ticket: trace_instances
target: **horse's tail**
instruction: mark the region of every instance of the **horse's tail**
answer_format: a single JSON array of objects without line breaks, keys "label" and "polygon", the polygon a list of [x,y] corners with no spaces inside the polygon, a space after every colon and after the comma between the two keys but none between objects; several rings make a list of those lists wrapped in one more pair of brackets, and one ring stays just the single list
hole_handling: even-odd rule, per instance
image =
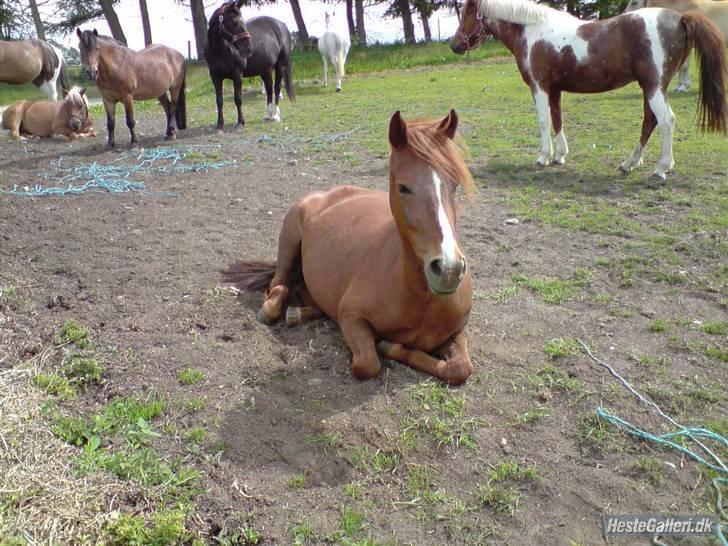
[{"label": "horse's tail", "polygon": [[184,131],[187,127],[186,102],[186,65],[183,64],[182,69],[182,80],[177,102],[177,106],[175,114],[177,128]]},{"label": "horse's tail", "polygon": [[728,133],[728,103],[726,99],[726,90],[728,79],[728,65],[726,60],[725,45],[722,33],[712,21],[702,14],[697,12],[685,12],[681,18],[681,22],[686,32],[689,48],[695,48],[699,62],[700,81],[698,114],[700,130],[714,132]]},{"label": "horse's tail", "polygon": [[289,54],[287,62],[284,73],[284,80],[288,99],[295,103],[295,91],[293,86],[292,69],[292,61]]},{"label": "horse's tail", "polygon": [[240,261],[233,264],[226,270],[221,271],[224,282],[232,283],[238,289],[244,292],[257,292],[262,291],[268,287],[275,274],[276,268],[276,263],[272,262],[263,262],[259,261],[247,262]]},{"label": "horse's tail", "polygon": [[62,90],[64,94],[69,92],[71,88],[68,72],[65,60],[62,55],[59,55],[60,72],[59,76]]}]

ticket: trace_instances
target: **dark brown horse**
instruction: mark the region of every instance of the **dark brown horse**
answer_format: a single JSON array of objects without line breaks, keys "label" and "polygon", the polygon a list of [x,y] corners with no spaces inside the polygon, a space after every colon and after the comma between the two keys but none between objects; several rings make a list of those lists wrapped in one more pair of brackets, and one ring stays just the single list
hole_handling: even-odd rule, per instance
[{"label": "dark brown horse", "polygon": [[67,94],[70,89],[64,59],[62,53],[59,49],[45,41],[35,39],[31,40],[8,41],[0,40],[0,82],[15,84],[24,84],[32,82],[44,92],[50,101],[57,101],[57,91],[56,82],[60,77],[62,90]]},{"label": "dark brown horse", "polygon": [[176,139],[176,129],[186,129],[185,69],[184,55],[164,45],[153,44],[138,52],[109,37],[98,35],[97,31],[82,31],[77,29],[81,61],[89,78],[95,81],[101,93],[107,116],[108,140],[108,147],[113,148],[115,144],[114,136],[116,103],[121,102],[125,109],[127,125],[131,134],[130,147],[138,146],[139,142],[136,135],[133,105],[134,100],[147,100],[157,98],[164,109],[167,119],[166,139]]},{"label": "dark brown horse", "polygon": [[285,315],[290,325],[325,314],[337,322],[353,355],[352,370],[357,379],[377,377],[381,367],[378,353],[454,385],[463,383],[473,371],[464,330],[472,304],[471,277],[455,234],[457,208],[454,195],[458,185],[470,192],[473,188],[472,178],[453,141],[459,121],[454,110],[440,122],[405,122],[398,111],[391,119],[389,133],[391,148],[389,193],[348,186],[338,186],[305,195],[290,208],[282,224],[276,264],[242,263],[233,266],[225,277],[247,291],[269,286],[257,318],[268,324],[280,319],[292,295],[299,296],[305,307],[288,307]]},{"label": "dark brown horse", "polygon": [[[563,164],[568,151],[562,124],[561,92],[592,93],[608,91],[637,81],[643,92],[643,112],[642,135],[632,155],[620,165],[621,170],[628,172],[641,165],[643,151],[655,127],[662,132],[662,152],[653,176],[663,179],[674,166],[672,147],[675,117],[667,98],[668,85],[692,48],[696,49],[700,63],[701,87],[699,97],[700,125],[703,130],[725,133],[728,127],[728,105],[726,101],[726,81],[728,74],[723,37],[717,26],[703,15],[693,12],[681,14],[671,10],[654,8],[643,9],[602,21],[582,21],[568,14],[528,0],[467,0],[458,30],[451,43],[452,50],[459,54],[478,46],[487,35],[494,35],[513,53],[523,79],[530,88],[537,108],[541,137],[541,152],[537,162],[543,166],[553,162]],[[556,135],[554,156],[550,130],[552,125]]]}]

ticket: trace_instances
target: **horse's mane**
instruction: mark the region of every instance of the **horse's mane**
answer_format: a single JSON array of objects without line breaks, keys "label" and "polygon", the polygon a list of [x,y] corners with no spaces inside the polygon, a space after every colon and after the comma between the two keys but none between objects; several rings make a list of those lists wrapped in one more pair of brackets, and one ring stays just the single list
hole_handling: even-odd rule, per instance
[{"label": "horse's mane", "polygon": [[563,13],[544,5],[535,3],[533,0],[480,0],[479,11],[486,18],[497,19],[512,23],[526,25],[540,23],[557,14]]},{"label": "horse's mane", "polygon": [[437,128],[442,121],[426,119],[407,121],[407,144],[412,152],[420,159],[424,161],[437,171],[445,174],[449,179],[462,187],[464,192],[469,195],[475,193],[475,185],[471,174],[465,162],[464,158],[469,156],[467,146],[464,141],[459,135],[453,140]]},{"label": "horse's mane", "polygon": [[229,3],[225,3],[213,12],[209,19],[209,24],[207,34],[207,43],[214,51],[218,51],[225,46],[223,46],[223,39],[219,27],[219,16]]},{"label": "horse's mane", "polygon": [[80,94],[81,88],[79,87],[73,87],[68,93],[64,100],[73,104],[78,107],[82,107],[87,106],[87,102],[84,96]]},{"label": "horse's mane", "polygon": [[117,45],[128,48],[128,45],[110,36],[104,35],[99,35],[101,34],[97,35],[97,39],[102,39],[102,40],[107,42],[111,42]]}]

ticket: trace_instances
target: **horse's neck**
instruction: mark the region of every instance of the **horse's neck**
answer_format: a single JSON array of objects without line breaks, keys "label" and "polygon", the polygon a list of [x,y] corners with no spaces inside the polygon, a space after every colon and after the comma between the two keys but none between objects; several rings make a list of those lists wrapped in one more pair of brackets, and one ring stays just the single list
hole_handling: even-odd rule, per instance
[{"label": "horse's neck", "polygon": [[507,49],[518,59],[524,52],[525,44],[523,38],[525,31],[524,25],[508,22],[500,20],[496,20],[492,26],[493,34],[496,38],[504,44]]},{"label": "horse's neck", "polygon": [[124,56],[125,51],[119,47],[100,41],[97,43],[101,53],[99,60],[99,72],[109,76],[116,73],[119,67],[121,58]]}]

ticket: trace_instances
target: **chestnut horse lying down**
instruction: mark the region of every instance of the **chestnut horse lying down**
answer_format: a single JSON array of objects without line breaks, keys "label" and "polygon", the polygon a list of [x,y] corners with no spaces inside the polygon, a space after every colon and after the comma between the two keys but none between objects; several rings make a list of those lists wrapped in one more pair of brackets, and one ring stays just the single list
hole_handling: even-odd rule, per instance
[{"label": "chestnut horse lying down", "polygon": [[441,122],[403,120],[398,111],[390,120],[389,139],[391,145],[389,193],[348,186],[336,186],[304,195],[287,212],[280,232],[277,264],[240,262],[225,272],[225,278],[243,290],[257,290],[269,286],[257,319],[269,324],[279,319],[293,296],[303,302],[304,307],[288,307],[285,320],[291,325],[326,314],[338,323],[352,354],[352,372],[359,380],[377,377],[381,367],[379,355],[405,364],[454,385],[463,383],[473,371],[464,330],[472,305],[472,281],[455,233],[457,208],[454,194],[459,184],[467,193],[473,190],[473,180],[453,141],[459,121],[454,109]]},{"label": "chestnut horse lying down", "polygon": [[74,88],[66,93],[63,101],[56,102],[36,101],[19,101],[13,104],[4,111],[2,117],[2,127],[9,130],[13,138],[22,139],[24,135],[32,135],[40,137],[49,137],[55,134],[64,135],[73,140],[81,136],[96,136],[88,111],[88,107],[85,95],[85,88]]}]

